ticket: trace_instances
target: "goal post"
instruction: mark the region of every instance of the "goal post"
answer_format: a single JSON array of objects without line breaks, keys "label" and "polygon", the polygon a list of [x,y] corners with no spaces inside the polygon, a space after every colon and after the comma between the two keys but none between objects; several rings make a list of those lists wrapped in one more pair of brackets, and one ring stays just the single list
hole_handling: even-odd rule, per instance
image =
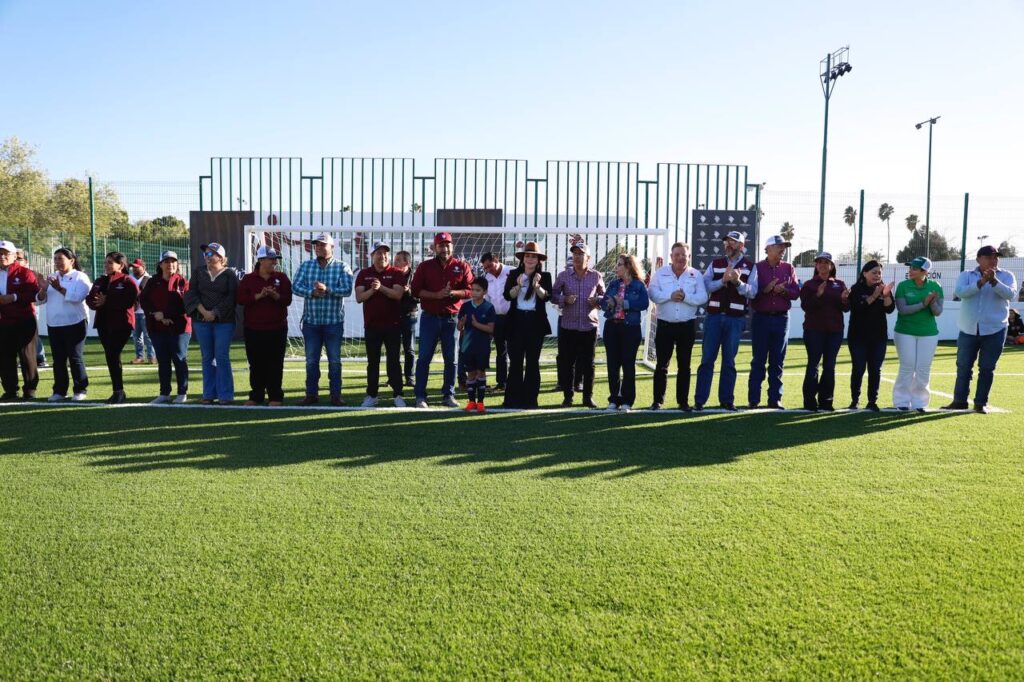
[{"label": "goal post", "polygon": [[[383,241],[390,245],[392,263],[400,250],[408,252],[413,269],[425,259],[433,257],[432,236],[441,230],[453,235],[453,256],[467,261],[476,277],[482,275],[481,257],[489,252],[510,268],[517,264],[515,254],[526,241],[537,241],[547,257],[545,267],[554,280],[561,271],[571,266],[570,246],[581,238],[591,249],[590,267],[600,272],[607,284],[614,276],[615,261],[620,253],[627,252],[636,256],[647,275],[662,261],[668,262],[670,232],[666,229],[590,227],[491,227],[327,226],[251,225],[244,228],[246,272],[254,270],[257,249],[265,245],[278,250],[282,256],[279,265],[280,270],[293,279],[301,262],[314,257],[312,240],[317,234],[326,233],[335,240],[334,257],[348,264],[354,276],[361,269],[371,265],[370,256],[374,242]],[[365,358],[362,309],[353,295],[344,299],[344,337],[342,354],[345,359]],[[304,357],[300,322],[305,301],[297,295],[288,312],[289,328],[288,358],[299,359]],[[643,316],[644,343],[637,359],[653,369],[654,304]],[[556,354],[559,309],[553,305],[548,307],[553,334],[545,344],[542,361],[552,362]]]}]

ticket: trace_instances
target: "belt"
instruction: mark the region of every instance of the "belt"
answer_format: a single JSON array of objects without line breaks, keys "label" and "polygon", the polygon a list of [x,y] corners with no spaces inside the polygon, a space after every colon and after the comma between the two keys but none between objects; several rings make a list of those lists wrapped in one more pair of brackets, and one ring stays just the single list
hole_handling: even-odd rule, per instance
[{"label": "belt", "polygon": [[535,314],[538,312],[535,310],[521,310],[517,309],[515,313],[522,314]]},{"label": "belt", "polygon": [[755,311],[755,314],[760,315],[776,317],[779,316],[788,316],[788,311],[777,311],[765,312]]}]

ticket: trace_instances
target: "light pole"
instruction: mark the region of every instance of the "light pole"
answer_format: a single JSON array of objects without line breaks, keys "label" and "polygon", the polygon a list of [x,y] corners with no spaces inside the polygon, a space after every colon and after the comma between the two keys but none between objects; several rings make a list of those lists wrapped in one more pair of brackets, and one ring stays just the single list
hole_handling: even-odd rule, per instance
[{"label": "light pole", "polygon": [[926,206],[925,237],[925,257],[930,257],[930,203],[931,181],[932,155],[932,128],[941,116],[936,116],[925,121],[915,124],[915,129],[921,129],[923,125],[928,124],[929,128],[928,176],[927,181]]},{"label": "light pole", "polygon": [[823,142],[820,207],[818,252],[824,251],[823,237],[824,231],[826,172],[829,104],[830,98],[839,78],[853,70],[849,62],[849,45],[827,55],[820,63],[820,77],[822,89],[825,99],[824,137]]}]

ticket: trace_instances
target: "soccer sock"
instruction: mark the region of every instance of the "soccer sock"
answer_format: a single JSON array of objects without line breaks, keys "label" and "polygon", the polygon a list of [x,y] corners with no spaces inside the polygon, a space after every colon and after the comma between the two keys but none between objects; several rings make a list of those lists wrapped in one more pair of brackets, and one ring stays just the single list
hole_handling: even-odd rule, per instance
[{"label": "soccer sock", "polygon": [[468,397],[471,402],[476,402],[477,398],[476,393],[476,384],[475,380],[468,382],[467,389]]},{"label": "soccer sock", "polygon": [[477,401],[480,405],[484,403],[484,397],[486,393],[486,378],[481,378],[477,380],[477,391],[478,397]]}]

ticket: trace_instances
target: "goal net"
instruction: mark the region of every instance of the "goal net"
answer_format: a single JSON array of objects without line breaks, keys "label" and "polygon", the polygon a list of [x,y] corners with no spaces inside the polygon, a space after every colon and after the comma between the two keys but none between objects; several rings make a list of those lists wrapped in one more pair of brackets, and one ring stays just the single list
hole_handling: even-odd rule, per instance
[{"label": "goal net", "polygon": [[[584,241],[591,250],[590,267],[600,272],[606,284],[613,279],[616,260],[620,253],[628,252],[636,256],[646,276],[661,262],[668,250],[668,230],[630,228],[418,227],[391,228],[348,226],[295,227],[275,225],[254,225],[245,227],[247,272],[254,268],[257,250],[266,244],[282,253],[278,268],[293,279],[302,261],[315,257],[312,239],[323,231],[335,240],[334,257],[347,263],[355,276],[360,269],[371,266],[371,251],[375,242],[384,241],[390,245],[392,265],[398,252],[407,251],[413,270],[426,259],[433,258],[432,235],[441,230],[451,233],[453,238],[453,256],[467,261],[476,277],[483,276],[481,257],[489,252],[510,268],[517,265],[515,254],[528,241],[537,241],[546,255],[545,269],[552,273],[553,281],[561,271],[571,266],[570,246],[578,241]],[[363,312],[353,294],[343,301],[345,326],[342,356],[347,359],[365,359]],[[288,312],[289,328],[288,359],[304,359],[301,323],[304,304],[302,297],[296,296]],[[653,305],[643,316],[644,343],[637,359],[653,368]],[[547,307],[553,334],[545,342],[541,362],[554,362],[557,353],[558,307],[552,305]],[[598,359],[603,359],[603,347],[599,342]],[[436,353],[435,362],[440,362],[440,353]]]}]

